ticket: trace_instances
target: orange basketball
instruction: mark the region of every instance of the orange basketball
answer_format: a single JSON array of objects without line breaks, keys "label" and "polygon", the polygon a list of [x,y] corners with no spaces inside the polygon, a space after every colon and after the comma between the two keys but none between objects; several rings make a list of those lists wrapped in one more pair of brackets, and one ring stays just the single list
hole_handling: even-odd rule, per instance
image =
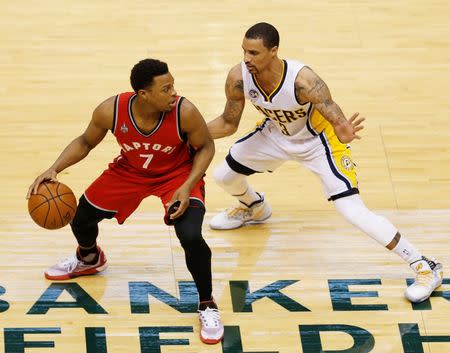
[{"label": "orange basketball", "polygon": [[73,218],[75,214],[77,206],[77,202],[75,196],[70,188],[64,184],[59,182],[47,182],[40,183],[36,194],[32,194],[28,201],[28,210],[31,217],[35,223],[44,228],[49,229],[58,229],[63,227],[69,223]]}]

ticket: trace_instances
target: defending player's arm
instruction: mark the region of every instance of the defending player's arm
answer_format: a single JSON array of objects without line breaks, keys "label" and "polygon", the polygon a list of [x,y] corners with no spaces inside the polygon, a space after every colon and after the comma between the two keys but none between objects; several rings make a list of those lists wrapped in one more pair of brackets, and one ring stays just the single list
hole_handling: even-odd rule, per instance
[{"label": "defending player's arm", "polygon": [[242,76],[241,65],[239,64],[230,70],[226,81],[225,88],[226,99],[227,99],[224,111],[221,115],[207,124],[210,133],[213,139],[216,139],[228,136],[233,134],[237,131],[244,108],[245,104],[245,98],[243,90],[243,80]]},{"label": "defending player's arm", "polygon": [[358,118],[359,113],[356,113],[347,121],[341,109],[333,100],[328,87],[322,79],[308,67],[304,67],[299,73],[296,79],[295,84],[296,95],[299,102],[304,103],[309,102],[313,103],[315,107],[333,127],[336,135],[342,143],[348,143],[355,139],[360,139],[361,137],[356,133],[364,128],[361,124],[364,120],[364,118]]},{"label": "defending player's arm", "polygon": [[28,198],[37,191],[39,184],[46,180],[56,180],[57,174],[86,157],[93,148],[103,140],[108,130],[112,128],[114,105],[114,97],[111,97],[99,105],[94,111],[90,122],[84,133],[76,138],[71,142],[67,146],[50,168],[36,178],[29,188],[27,195]]},{"label": "defending player's arm", "polygon": [[172,220],[181,216],[189,205],[189,196],[191,191],[196,184],[204,175],[213,158],[215,151],[215,146],[207,127],[206,123],[198,109],[190,102],[185,98],[181,104],[180,121],[182,131],[186,133],[188,138],[189,144],[196,151],[194,156],[192,169],[188,177],[181,187],[176,190],[171,200],[166,206],[168,207],[176,201],[180,201],[179,209],[170,216]]}]

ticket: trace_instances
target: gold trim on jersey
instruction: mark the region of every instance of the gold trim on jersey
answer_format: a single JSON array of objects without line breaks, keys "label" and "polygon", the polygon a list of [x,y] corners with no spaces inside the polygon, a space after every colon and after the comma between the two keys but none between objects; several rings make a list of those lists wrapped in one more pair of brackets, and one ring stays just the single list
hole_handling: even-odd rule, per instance
[{"label": "gold trim on jersey", "polygon": [[272,102],[273,97],[276,95],[281,88],[285,80],[287,73],[287,63],[283,58],[282,63],[282,75],[277,85],[274,89],[270,94],[267,94],[264,89],[260,86],[258,82],[255,74],[252,74],[252,78],[255,85],[263,96],[264,96],[265,101]]},{"label": "gold trim on jersey", "polygon": [[318,134],[320,134],[328,125],[332,126],[329,123],[323,116],[319,111],[314,108],[311,114],[309,119],[311,128]]},{"label": "gold trim on jersey", "polygon": [[263,118],[265,119],[261,119],[257,121],[254,128],[256,129],[258,127],[264,123],[267,118]]}]

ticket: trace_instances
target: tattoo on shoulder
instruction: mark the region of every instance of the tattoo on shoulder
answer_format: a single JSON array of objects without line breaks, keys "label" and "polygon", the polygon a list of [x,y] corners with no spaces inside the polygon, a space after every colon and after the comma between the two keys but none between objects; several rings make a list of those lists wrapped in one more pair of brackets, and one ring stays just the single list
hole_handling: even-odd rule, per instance
[{"label": "tattoo on shoulder", "polygon": [[243,80],[237,80],[234,86],[234,88],[240,90],[238,91],[243,91],[244,87],[243,82]]},{"label": "tattoo on shoulder", "polygon": [[333,100],[331,99],[325,99],[323,103],[325,107],[329,107],[333,104]]},{"label": "tattoo on shoulder", "polygon": [[328,101],[328,102],[332,103],[330,93],[327,86],[323,80],[318,77],[314,79],[314,80],[310,86],[304,87],[296,84],[296,93],[298,98],[304,101],[310,101],[316,103],[321,102],[323,103]]},{"label": "tattoo on shoulder", "polygon": [[310,94],[320,93],[326,85],[325,84],[323,80],[319,78],[317,78],[314,82],[314,83],[310,90],[309,91]]}]

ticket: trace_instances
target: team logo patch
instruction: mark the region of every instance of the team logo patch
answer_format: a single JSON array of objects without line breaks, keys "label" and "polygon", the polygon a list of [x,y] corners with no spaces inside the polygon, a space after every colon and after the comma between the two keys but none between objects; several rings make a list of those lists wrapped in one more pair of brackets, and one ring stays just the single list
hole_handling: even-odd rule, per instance
[{"label": "team logo patch", "polygon": [[256,99],[258,96],[258,92],[255,90],[251,89],[249,92],[249,96],[254,99]]},{"label": "team logo patch", "polygon": [[354,167],[354,165],[351,159],[347,156],[343,156],[341,159],[341,164],[344,169],[348,170],[352,170]]},{"label": "team logo patch", "polygon": [[125,123],[123,123],[120,128],[121,132],[124,133],[124,134],[128,132],[128,128]]}]

